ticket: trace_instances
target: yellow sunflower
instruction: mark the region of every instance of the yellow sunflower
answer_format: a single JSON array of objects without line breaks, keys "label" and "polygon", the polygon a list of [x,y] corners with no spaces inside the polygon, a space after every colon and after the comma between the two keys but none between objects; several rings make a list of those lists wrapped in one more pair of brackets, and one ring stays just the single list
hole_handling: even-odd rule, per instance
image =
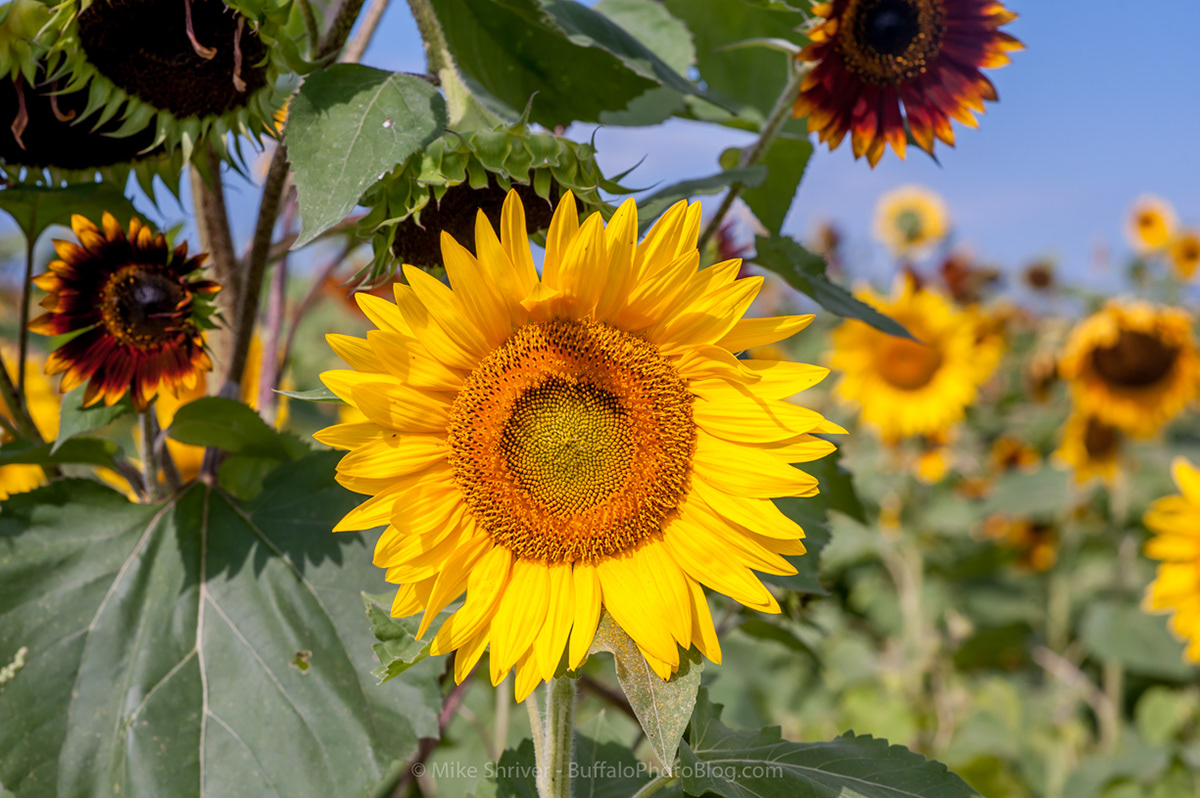
[{"label": "yellow sunflower", "polygon": [[1200,363],[1192,333],[1190,315],[1181,308],[1157,307],[1144,302],[1126,303],[1111,301],[1103,309],[1076,325],[1069,337],[1059,364],[1059,375],[1069,382],[1077,406],[1109,424],[1139,438],[1151,435],[1181,411],[1195,395],[1200,374]]},{"label": "yellow sunflower", "polygon": [[927,289],[917,289],[911,279],[902,279],[890,299],[880,298],[867,289],[857,292],[859,297],[903,325],[917,340],[894,337],[858,321],[846,321],[833,332],[832,368],[843,373],[836,390],[842,401],[861,408],[862,421],[877,428],[884,440],[892,444],[901,438],[918,435],[939,436],[963,418],[967,407],[975,400],[980,382],[988,376],[981,366],[981,353],[976,316],[954,308],[945,298]]},{"label": "yellow sunflower", "polygon": [[1059,539],[1057,531],[1052,525],[1023,518],[1014,519],[1004,515],[996,514],[988,517],[983,523],[982,532],[985,539],[993,540],[1007,548],[1013,550],[1016,555],[1016,565],[1023,570],[1032,571],[1047,571],[1056,564]]},{"label": "yellow sunflower", "polygon": [[[43,374],[43,364],[31,356],[25,363],[25,394],[29,413],[38,431],[46,442],[56,440],[59,428],[60,399],[50,382]],[[11,495],[30,491],[42,484],[45,478],[42,468],[36,465],[17,464],[0,467],[0,501]],[[4,348],[4,361],[9,377],[15,385],[18,358],[16,350]],[[0,402],[0,415],[12,423],[12,416],[4,402]],[[0,443],[7,443],[11,438],[0,429]]]},{"label": "yellow sunflower", "polygon": [[1173,240],[1169,249],[1171,263],[1177,276],[1183,280],[1191,280],[1200,264],[1200,231],[1192,228],[1184,231]]},{"label": "yellow sunflower", "polygon": [[1175,211],[1169,203],[1157,196],[1145,195],[1138,199],[1130,213],[1127,224],[1127,237],[1136,252],[1143,255],[1161,251],[1167,247],[1174,235],[1177,222]]},{"label": "yellow sunflower", "polygon": [[1095,478],[1111,486],[1116,480],[1124,435],[1119,430],[1094,415],[1076,410],[1071,414],[1063,428],[1062,441],[1052,457],[1058,464],[1072,470],[1076,484],[1086,484]]},{"label": "yellow sunflower", "polygon": [[907,258],[917,258],[925,256],[944,240],[948,232],[949,222],[948,211],[941,197],[927,188],[917,185],[906,185],[892,190],[881,197],[876,207],[874,229],[876,237],[898,257]]},{"label": "yellow sunflower", "polygon": [[1173,631],[1187,642],[1185,657],[1200,664],[1200,472],[1184,458],[1176,458],[1173,464],[1173,477],[1181,493],[1161,498],[1153,503],[1144,517],[1145,526],[1155,535],[1145,544],[1144,553],[1149,557],[1160,561],[1155,580],[1148,586],[1142,609],[1151,613],[1172,613],[1170,624]]},{"label": "yellow sunflower", "polygon": [[565,663],[576,668],[587,654],[603,607],[630,636],[662,679],[678,668],[681,646],[720,661],[720,651],[702,585],[759,610],[777,612],[780,607],[752,571],[781,574],[795,570],[781,555],[803,554],[802,529],[778,511],[771,497],[815,495],[817,480],[788,464],[820,459],[835,447],[810,433],[844,432],[817,413],[785,400],[826,376],[826,368],[772,360],[735,358],[735,353],[781,340],[806,327],[812,316],[741,319],[763,283],[760,277],[738,279],[739,259],[698,270],[699,204],[677,203],[637,244],[637,207],[628,200],[606,225],[597,213],[580,225],[573,195],[565,193],[552,218],[540,277],[531,258],[523,205],[512,191],[502,207],[499,237],[481,213],[475,232],[476,257],[445,233],[440,241],[450,287],[417,268],[405,267],[408,284],[395,285],[395,303],[360,293],[360,306],[377,327],[364,340],[332,334],[330,344],[353,369],[325,372],[323,382],[369,420],[335,425],[316,434],[319,441],[349,451],[337,467],[340,484],[372,497],[342,519],[334,531],[386,527],[373,559],[399,587],[391,613],[400,618],[424,611],[420,637],[441,611],[466,592],[465,600],[432,639],[433,655],[456,651],[455,676],[461,682],[490,646],[490,673],[495,685],[514,667],[519,701]]}]

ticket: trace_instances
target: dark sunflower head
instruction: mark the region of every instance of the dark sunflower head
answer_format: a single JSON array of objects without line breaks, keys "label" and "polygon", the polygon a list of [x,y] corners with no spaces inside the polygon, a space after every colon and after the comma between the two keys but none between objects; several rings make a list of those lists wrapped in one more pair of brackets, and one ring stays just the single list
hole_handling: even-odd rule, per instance
[{"label": "dark sunflower head", "polygon": [[128,236],[113,216],[105,212],[100,229],[81,215],[72,216],[72,227],[79,242],[54,241],[59,259],[50,262],[48,271],[35,278],[35,283],[49,294],[40,304],[48,311],[29,323],[30,330],[46,335],[78,333],[47,358],[47,374],[65,372],[60,389],[65,392],[87,381],[84,407],[101,400],[111,406],[128,392],[136,410],[144,410],[161,387],[174,393],[180,385],[190,388],[212,366],[204,347],[202,330],[210,325],[211,305],[204,299],[219,290],[217,283],[192,277],[207,256],[188,257],[186,243],[172,250],[161,233],[155,234],[135,218],[130,223]]},{"label": "dark sunflower head", "polygon": [[283,32],[289,5],[270,0],[246,0],[240,4],[216,0],[70,0],[59,7],[43,39],[50,47],[51,77],[64,81],[66,92],[86,89],[87,105],[80,117],[96,114],[100,120],[114,119],[122,124],[113,136],[125,136],[148,127],[154,143],[172,151],[178,146],[187,160],[199,139],[206,138],[224,158],[226,133],[257,138],[283,102],[275,84],[291,46]]},{"label": "dark sunflower head", "polygon": [[856,159],[865,155],[874,167],[889,143],[904,158],[908,133],[921,148],[932,154],[935,137],[952,146],[955,140],[950,118],[972,127],[978,126],[973,112],[983,113],[984,102],[998,99],[994,87],[979,70],[1009,63],[1008,52],[1023,48],[1019,41],[998,29],[1017,17],[996,0],[836,0],[813,7],[821,21],[809,32],[812,43],[799,54],[799,60],[815,64],[803,82],[793,116],[809,118],[809,129],[835,149],[849,132]]}]

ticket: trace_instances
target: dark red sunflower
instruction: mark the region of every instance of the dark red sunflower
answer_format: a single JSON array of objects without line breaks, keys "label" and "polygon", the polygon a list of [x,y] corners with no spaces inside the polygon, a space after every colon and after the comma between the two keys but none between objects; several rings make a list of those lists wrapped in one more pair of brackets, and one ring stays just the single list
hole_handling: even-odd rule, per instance
[{"label": "dark red sunflower", "polygon": [[172,251],[161,233],[157,235],[135,218],[130,221],[128,236],[113,216],[105,212],[101,229],[79,214],[72,217],[72,227],[79,243],[54,240],[59,259],[50,262],[48,271],[35,278],[35,283],[50,294],[40,304],[49,311],[30,322],[29,329],[47,336],[82,331],[50,355],[46,364],[46,374],[65,372],[60,388],[64,393],[87,381],[83,405],[88,407],[102,399],[111,406],[128,392],[137,411],[144,411],[161,387],[175,393],[179,385],[191,388],[212,365],[204,347],[202,328],[207,327],[211,304],[195,301],[220,289],[214,281],[188,279],[204,262],[206,253],[188,258],[186,242]]},{"label": "dark red sunflower", "polygon": [[905,122],[916,144],[932,155],[935,137],[952,146],[955,140],[950,118],[974,128],[978,124],[972,112],[984,112],[984,102],[999,99],[992,83],[979,70],[1007,65],[1010,52],[1024,48],[1017,39],[998,29],[1017,17],[996,0],[836,0],[812,7],[823,20],[808,32],[811,42],[797,57],[800,61],[817,62],[803,81],[793,116],[809,118],[809,129],[835,150],[849,131],[856,159],[865,155],[873,166],[879,162],[889,142],[903,159],[907,140]]}]

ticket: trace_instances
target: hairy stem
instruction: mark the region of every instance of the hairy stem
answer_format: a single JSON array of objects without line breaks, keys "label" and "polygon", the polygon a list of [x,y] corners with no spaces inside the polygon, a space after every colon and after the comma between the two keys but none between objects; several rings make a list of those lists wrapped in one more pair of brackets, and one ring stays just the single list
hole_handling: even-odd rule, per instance
[{"label": "hairy stem", "polygon": [[142,472],[142,479],[146,496],[151,501],[157,501],[162,497],[157,476],[158,472],[158,461],[155,444],[158,436],[158,427],[153,407],[139,413],[139,443]]},{"label": "hairy stem", "polygon": [[[785,123],[789,119],[804,76],[808,69],[789,58],[789,78],[764,124],[758,137],[752,145],[742,151],[738,166],[743,168],[760,164]],[[702,250],[715,234],[735,201],[746,187],[740,183],[734,183],[730,187],[717,211],[707,224],[699,238],[698,247]]]},{"label": "hairy stem", "polygon": [[424,43],[428,71],[437,77],[445,94],[449,125],[453,128],[472,113],[478,122],[491,125],[499,124],[501,120],[474,100],[458,72],[441,26],[429,0],[407,0]]},{"label": "hairy stem", "polygon": [[677,781],[677,777],[672,775],[663,774],[656,777],[644,786],[634,794],[633,798],[647,798],[663,789],[672,785]]},{"label": "hairy stem", "polygon": [[545,715],[535,724],[535,716],[540,716],[540,711],[536,706],[536,694],[528,699],[531,723],[534,727],[534,739],[537,767],[536,782],[540,798],[571,798],[571,765],[574,753],[573,742],[576,689],[575,680],[568,677],[558,677],[550,680],[545,687],[546,697]]},{"label": "hairy stem", "polygon": [[304,25],[309,48],[309,56],[311,57],[317,45],[319,36],[319,31],[314,11],[310,0],[298,0],[298,5],[300,9]]},{"label": "hairy stem", "polygon": [[[202,250],[208,252],[215,280],[221,283],[222,289],[215,297],[216,304],[227,325],[231,323],[236,311],[240,288],[236,257],[224,194],[219,159],[210,147],[207,153],[208,170],[213,182],[208,184],[196,168],[191,169],[190,178],[197,224]],[[208,335],[217,363],[228,364],[231,354],[232,335],[227,328]]]}]

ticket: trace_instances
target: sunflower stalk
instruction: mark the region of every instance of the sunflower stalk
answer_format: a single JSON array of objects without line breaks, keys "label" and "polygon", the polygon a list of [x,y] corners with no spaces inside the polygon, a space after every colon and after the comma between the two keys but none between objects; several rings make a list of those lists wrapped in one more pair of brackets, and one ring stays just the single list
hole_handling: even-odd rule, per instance
[{"label": "sunflower stalk", "polygon": [[18,401],[24,406],[25,400],[25,368],[28,355],[28,346],[29,332],[28,328],[30,308],[34,260],[34,241],[31,236],[26,236],[26,263],[22,289],[20,322],[19,329],[19,351],[18,358],[16,396]]},{"label": "sunflower stalk", "polygon": [[[758,137],[752,145],[742,150],[738,166],[743,168],[758,165],[763,159],[785,123],[790,118],[802,82],[810,67],[788,58],[788,79],[775,104],[761,129]],[[730,187],[717,211],[710,219],[699,237],[698,248],[702,251],[715,234],[736,200],[745,188],[744,184],[735,181]]]},{"label": "sunflower stalk", "polygon": [[574,752],[573,743],[576,684],[574,679],[564,676],[551,679],[546,685],[546,706],[544,716],[536,696],[526,701],[529,712],[536,759],[536,781],[539,798],[571,798],[571,767]]},{"label": "sunflower stalk", "polygon": [[441,26],[429,0],[409,0],[409,5],[424,43],[428,71],[438,78],[445,95],[449,127],[454,130],[463,127],[490,128],[502,124],[503,120],[476,101],[459,74]]},{"label": "sunflower stalk", "polygon": [[154,409],[151,407],[138,414],[139,430],[139,443],[144,491],[146,498],[151,501],[157,501],[162,498],[160,487],[157,477],[158,471],[158,459],[155,444],[157,440],[158,430]]},{"label": "sunflower stalk", "polygon": [[[209,253],[214,271],[215,278],[223,287],[215,299],[218,309],[226,320],[233,319],[240,291],[236,257],[221,178],[220,162],[216,153],[210,147],[207,157],[211,183],[207,181],[197,168],[191,166],[189,175],[202,250]],[[218,363],[228,363],[231,356],[232,339],[228,329],[220,329],[210,336]]]},{"label": "sunflower stalk", "polygon": [[347,43],[339,58],[342,63],[358,63],[365,52],[389,4],[389,0],[371,0],[354,34]]}]

